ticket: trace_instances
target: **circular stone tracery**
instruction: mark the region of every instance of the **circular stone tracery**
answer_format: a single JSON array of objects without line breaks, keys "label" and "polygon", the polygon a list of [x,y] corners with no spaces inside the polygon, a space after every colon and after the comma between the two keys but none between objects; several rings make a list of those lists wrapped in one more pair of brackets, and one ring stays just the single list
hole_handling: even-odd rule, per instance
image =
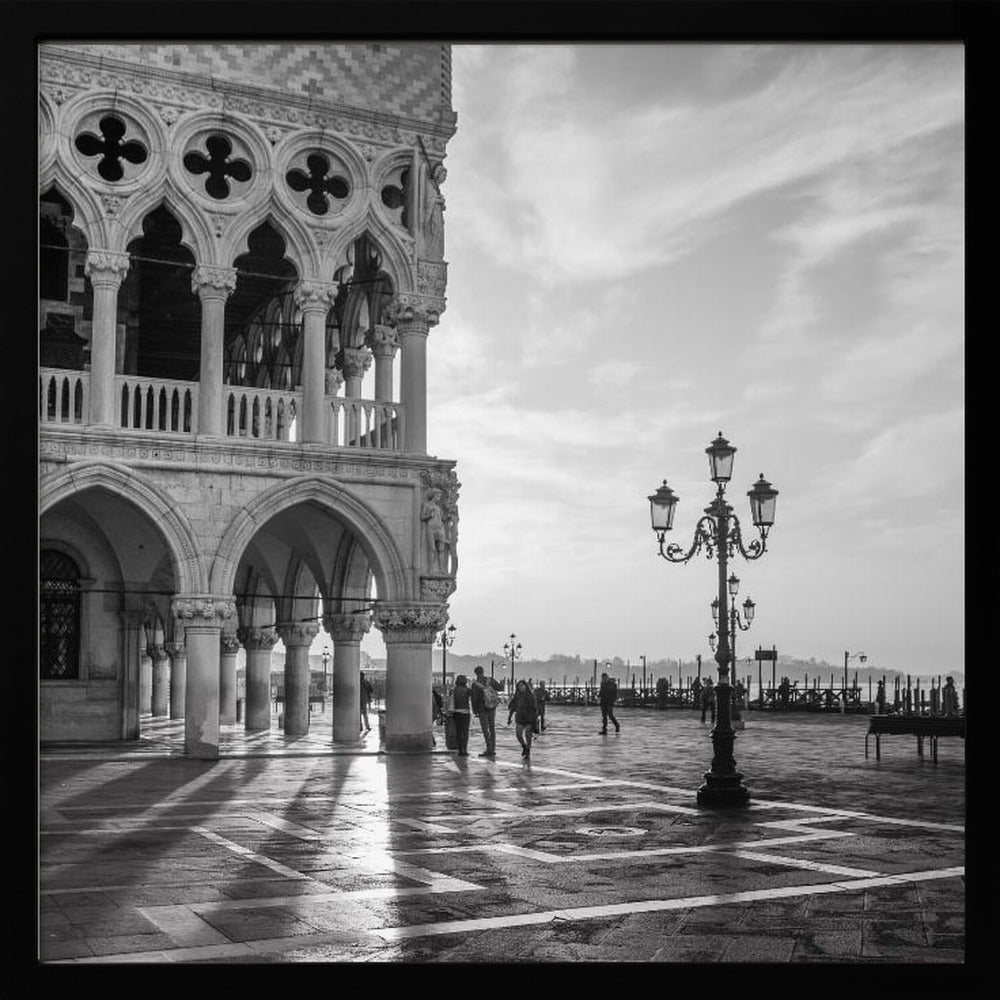
[{"label": "circular stone tracery", "polygon": [[339,168],[340,164],[335,161],[331,165],[331,158],[324,153],[312,152],[305,157],[305,170],[294,166],[286,172],[285,178],[289,189],[298,194],[309,193],[305,200],[306,207],[315,215],[326,215],[331,208],[331,198],[338,202],[344,202],[350,195],[350,183]]},{"label": "circular stone tracery", "polygon": [[226,200],[234,190],[238,194],[243,191],[252,178],[253,172],[249,162],[234,153],[233,143],[228,137],[219,133],[212,133],[204,141],[204,147],[208,154],[207,158],[198,148],[191,148],[183,157],[183,165],[188,174],[198,177],[205,174],[204,189],[214,200]]},{"label": "circular stone tracery", "polygon": [[88,170],[94,170],[102,180],[112,183],[131,179],[139,173],[142,165],[148,160],[148,139],[145,143],[135,138],[136,134],[144,135],[135,123],[118,114],[105,113],[88,116],[81,122],[81,127],[74,141],[74,148],[81,156],[81,160]]}]

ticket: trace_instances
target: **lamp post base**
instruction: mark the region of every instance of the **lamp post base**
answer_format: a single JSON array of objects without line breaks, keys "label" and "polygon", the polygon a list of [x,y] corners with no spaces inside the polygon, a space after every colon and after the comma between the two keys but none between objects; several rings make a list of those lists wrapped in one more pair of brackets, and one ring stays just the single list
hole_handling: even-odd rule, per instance
[{"label": "lamp post base", "polygon": [[745,807],[749,803],[750,792],[742,783],[742,774],[738,772],[732,775],[721,776],[709,772],[705,774],[705,783],[699,790],[697,794],[697,803],[702,806],[717,808]]}]

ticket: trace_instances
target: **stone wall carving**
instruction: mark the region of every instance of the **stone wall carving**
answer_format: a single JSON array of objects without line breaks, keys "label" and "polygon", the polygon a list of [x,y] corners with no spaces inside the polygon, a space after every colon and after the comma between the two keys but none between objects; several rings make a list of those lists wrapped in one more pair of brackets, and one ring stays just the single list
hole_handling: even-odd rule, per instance
[{"label": "stone wall carving", "polygon": [[370,629],[373,622],[369,613],[329,613],[323,617],[323,627],[335,642],[359,642]]},{"label": "stone wall carving", "polygon": [[277,632],[286,647],[294,647],[309,646],[319,631],[319,625],[314,622],[301,622],[289,624],[282,624],[277,627]]},{"label": "stone wall carving", "polygon": [[237,634],[247,651],[270,651],[278,640],[278,636],[273,629],[265,628],[241,628]]},{"label": "stone wall carving", "polygon": [[232,597],[207,595],[192,595],[172,598],[171,612],[185,628],[200,625],[220,625],[232,618],[236,612],[235,603]]}]

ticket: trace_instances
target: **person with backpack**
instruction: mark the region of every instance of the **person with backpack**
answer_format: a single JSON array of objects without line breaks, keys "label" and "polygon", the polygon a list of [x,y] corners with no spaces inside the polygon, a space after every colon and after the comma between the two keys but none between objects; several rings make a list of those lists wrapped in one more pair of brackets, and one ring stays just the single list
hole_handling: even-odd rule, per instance
[{"label": "person with backpack", "polygon": [[495,687],[484,678],[484,669],[481,665],[474,669],[475,678],[471,686],[471,697],[472,711],[479,719],[486,747],[484,752],[478,755],[482,757],[492,758],[496,756],[495,747],[496,742],[495,725],[496,710],[499,700]]},{"label": "person with backpack", "polygon": [[522,758],[530,759],[532,736],[537,711],[534,697],[526,682],[522,680],[517,682],[514,693],[509,702],[509,712],[507,725],[509,726],[512,718],[516,720],[516,737],[522,748]]},{"label": "person with backpack", "polygon": [[609,717],[614,724],[616,733],[620,732],[620,726],[613,713],[613,709],[618,693],[617,683],[606,673],[602,673],[599,691],[599,699],[602,716],[602,729],[598,734],[607,735],[607,725]]}]

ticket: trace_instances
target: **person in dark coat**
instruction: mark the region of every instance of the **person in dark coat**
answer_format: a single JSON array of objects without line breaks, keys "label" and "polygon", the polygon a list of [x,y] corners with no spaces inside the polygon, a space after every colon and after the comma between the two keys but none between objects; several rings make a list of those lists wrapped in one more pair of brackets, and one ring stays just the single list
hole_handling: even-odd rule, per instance
[{"label": "person in dark coat", "polygon": [[616,682],[606,673],[602,673],[599,691],[599,700],[602,716],[602,729],[598,734],[607,735],[607,725],[609,718],[614,725],[616,734],[620,731],[620,726],[612,711],[617,698],[618,690]]},{"label": "person in dark coat", "polygon": [[533,693],[535,700],[537,712],[535,732],[538,733],[545,731],[545,707],[550,698],[548,690],[546,689],[545,682],[540,680]]},{"label": "person in dark coat", "polygon": [[533,730],[537,712],[535,699],[525,680],[517,681],[514,693],[509,703],[508,727],[513,717],[516,723],[516,737],[522,748],[522,757],[530,760],[530,754]]},{"label": "person in dark coat", "polygon": [[702,687],[701,696],[701,706],[702,710],[701,719],[702,724],[706,721],[706,714],[710,709],[711,721],[714,725],[716,717],[716,695],[714,685],[710,677],[707,677]]},{"label": "person in dark coat", "polygon": [[368,716],[368,712],[372,698],[373,692],[373,688],[371,684],[365,677],[364,672],[360,672],[360,707],[361,715],[364,725],[365,732],[371,731]]},{"label": "person in dark coat", "polygon": [[499,699],[495,689],[489,679],[484,678],[484,668],[478,665],[475,669],[475,678],[470,689],[472,714],[479,718],[486,746],[485,751],[478,756],[490,758],[495,757],[495,722],[496,708]]},{"label": "person in dark coat", "polygon": [[876,694],[876,706],[878,714],[885,714],[885,707],[886,699],[885,684],[884,680],[879,680],[878,682]]},{"label": "person in dark coat", "polygon": [[458,756],[468,756],[467,749],[471,716],[471,695],[466,676],[460,674],[456,679],[455,686],[452,693],[454,705],[453,712]]}]

